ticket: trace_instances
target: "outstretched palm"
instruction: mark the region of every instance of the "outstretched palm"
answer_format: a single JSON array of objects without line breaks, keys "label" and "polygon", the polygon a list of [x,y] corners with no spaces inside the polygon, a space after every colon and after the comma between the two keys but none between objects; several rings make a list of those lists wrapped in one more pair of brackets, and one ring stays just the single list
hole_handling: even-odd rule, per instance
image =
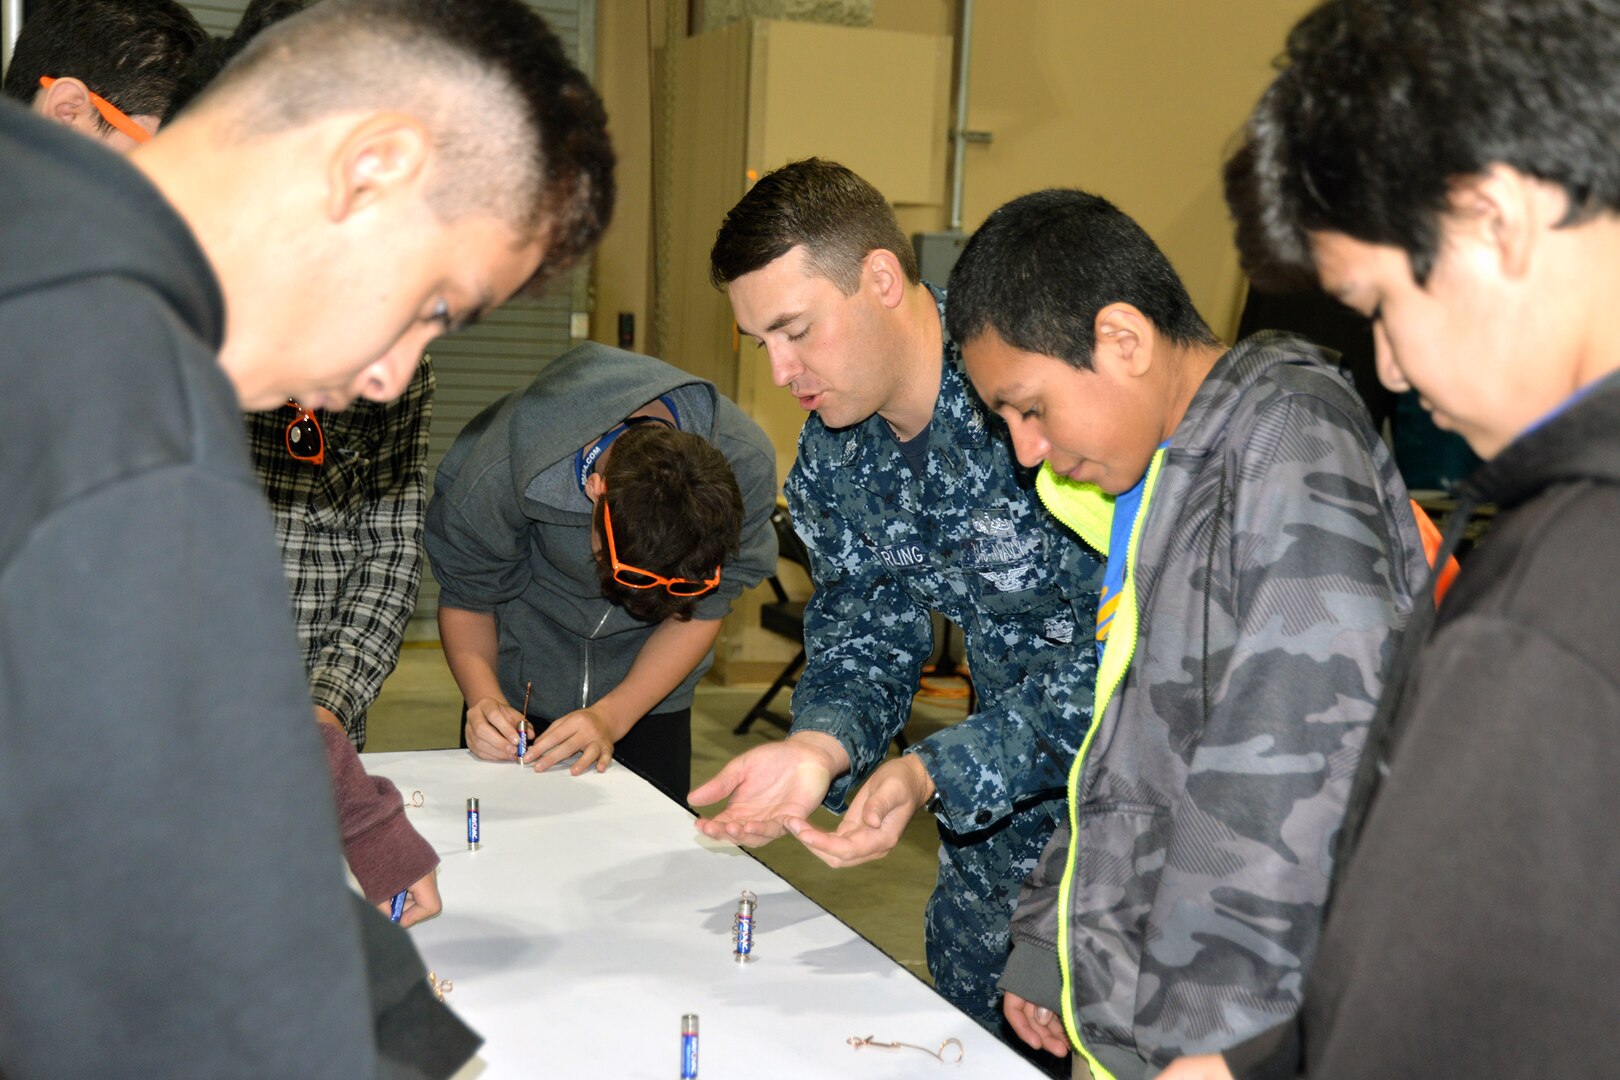
[{"label": "outstretched palm", "polygon": [[725,808],[710,818],[699,818],[696,826],[708,836],[756,846],[782,836],[788,818],[805,818],[824,799],[833,776],[825,755],[789,740],[755,748],[730,761],[714,778],[691,793],[691,804],[701,806],[727,799]]}]

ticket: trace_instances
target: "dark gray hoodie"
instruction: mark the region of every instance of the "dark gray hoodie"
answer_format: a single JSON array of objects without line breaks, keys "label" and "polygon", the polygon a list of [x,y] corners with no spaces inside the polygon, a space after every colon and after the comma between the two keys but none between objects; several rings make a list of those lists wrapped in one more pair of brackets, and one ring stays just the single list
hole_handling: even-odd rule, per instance
[{"label": "dark gray hoodie", "polygon": [[[444,606],[496,614],[499,636],[499,678],[508,702],[522,701],[525,683],[534,682],[529,714],[554,719],[597,700],[621,682],[655,625],[639,621],[602,596],[590,542],[590,509],[570,475],[575,452],[638,408],[665,394],[676,400],[682,428],[702,436],[725,455],[735,473],[745,503],[739,553],[723,564],[721,585],[698,602],[694,618],[722,619],[736,597],[774,571],[777,549],[769,519],[776,500],[775,453],[763,431],[708,382],[651,357],[586,342],[556,359],[527,388],[496,401],[467,426],[439,467],[427,516],[425,542]],[[710,655],[652,713],[689,708],[694,687],[713,662]]]},{"label": "dark gray hoodie", "polygon": [[1331,906],[1296,1019],[1226,1051],[1227,1065],[1242,1080],[1417,1077],[1609,1077],[1620,1054],[1615,1002],[1620,999],[1620,851],[1613,834],[1620,815],[1620,737],[1620,547],[1620,375],[1611,374],[1519,437],[1464,481],[1448,541],[1476,502],[1494,502],[1499,514],[1432,619],[1407,633],[1368,742],[1377,755],[1357,779],[1345,823],[1356,843],[1339,849]]},{"label": "dark gray hoodie", "polygon": [[235,392],[215,360],[225,327],[224,302],[210,265],[184,222],[138,170],[94,142],[0,102],[0,485],[0,973],[0,1076],[333,1077],[448,1075],[469,1057],[478,1040],[431,996],[410,938],[351,895],[344,885],[332,794],[297,646],[268,510],[248,459]]}]

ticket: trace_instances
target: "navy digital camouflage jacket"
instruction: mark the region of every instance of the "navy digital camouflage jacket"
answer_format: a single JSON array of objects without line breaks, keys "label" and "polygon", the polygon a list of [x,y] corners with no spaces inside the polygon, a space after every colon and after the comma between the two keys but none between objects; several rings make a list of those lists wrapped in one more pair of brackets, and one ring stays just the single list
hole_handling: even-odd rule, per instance
[{"label": "navy digital camouflage jacket", "polygon": [[984,410],[966,380],[956,346],[946,340],[940,392],[928,438],[925,477],[913,476],[886,421],[877,415],[847,429],[828,430],[815,415],[805,423],[786,490],[795,527],[811,554],[815,590],[805,613],[807,664],[793,697],[794,731],[824,731],[840,739],[853,766],[828,792],[828,808],[841,811],[853,789],[884,759],[888,744],[907,723],[920,672],[934,645],[930,610],[942,612],[962,628],[980,711],[912,746],[937,784],[941,825],[959,836],[995,830],[1019,807],[1040,802],[1042,815],[1059,813],[1067,769],[1090,722],[1095,670],[1093,628],[1101,571],[1097,560],[1039,505],[1031,471],[1017,467],[1002,422]]}]

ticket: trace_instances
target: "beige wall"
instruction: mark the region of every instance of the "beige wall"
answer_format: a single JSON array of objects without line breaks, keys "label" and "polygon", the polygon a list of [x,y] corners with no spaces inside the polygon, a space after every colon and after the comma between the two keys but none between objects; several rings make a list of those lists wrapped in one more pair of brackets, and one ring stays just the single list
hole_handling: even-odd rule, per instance
[{"label": "beige wall", "polygon": [[[875,0],[872,24],[874,28],[933,34],[954,34],[958,0]],[[1004,3],[1008,0],[989,0]],[[978,0],[982,4],[987,0]]]},{"label": "beige wall", "polygon": [[[963,227],[972,230],[992,208],[1021,193],[1051,185],[1079,186],[1106,195],[1138,219],[1168,252],[1205,317],[1220,334],[1232,331],[1242,287],[1218,181],[1223,151],[1262,88],[1287,29],[1314,0],[1247,0],[1237,5],[1194,0],[979,0],[975,8],[969,128],[990,131],[994,140],[968,146]],[[612,343],[619,310],[637,314],[638,347],[646,347],[650,315],[652,110],[659,85],[652,66],[667,21],[684,19],[685,0],[612,0],[599,5],[599,78],[620,158],[620,203],[597,260],[595,339]],[[954,34],[957,0],[875,0],[874,29]],[[901,207],[902,225],[912,232],[946,227],[948,206]]]},{"label": "beige wall", "polygon": [[[1232,334],[1243,288],[1218,181],[1223,153],[1266,81],[1287,29],[1315,0],[1250,0],[1229,4],[1196,0],[980,0],[975,6],[968,128],[989,131],[994,141],[967,147],[964,227],[971,232],[993,208],[1020,194],[1047,186],[1079,186],[1107,196],[1135,217],[1165,248],[1216,333]],[[720,221],[679,220],[666,237],[654,237],[653,192],[670,181],[655,170],[655,141],[671,84],[663,82],[663,38],[683,34],[688,0],[605,0],[599,6],[598,75],[619,157],[620,203],[596,258],[594,339],[614,344],[618,311],[636,313],[638,350],[656,352],[653,265],[661,244],[666,261],[676,242],[703,250],[685,252],[682,265],[706,265],[706,245]],[[757,597],[748,597],[727,625],[716,670],[762,673],[785,645],[755,627]],[[954,35],[958,0],[875,0],[873,29]],[[790,399],[767,386],[736,385],[737,395],[777,443],[779,461],[791,462],[799,415]],[[897,208],[907,233],[945,228],[950,208],[945,202]],[[873,109],[883,108],[881,72],[872,77]],[[686,287],[708,287],[682,270]],[[671,272],[670,299],[683,290]]]},{"label": "beige wall", "polygon": [[991,131],[994,142],[968,146],[963,227],[972,230],[994,207],[1024,192],[1055,185],[1079,186],[1106,196],[1138,220],[1169,254],[1202,313],[1219,334],[1235,328],[1241,282],[1218,178],[1223,152],[1266,83],[1287,29],[1315,0],[1251,0],[1230,4],[1193,0],[1134,0],[1128,4],[1087,0],[999,0],[975,5],[969,127]]}]

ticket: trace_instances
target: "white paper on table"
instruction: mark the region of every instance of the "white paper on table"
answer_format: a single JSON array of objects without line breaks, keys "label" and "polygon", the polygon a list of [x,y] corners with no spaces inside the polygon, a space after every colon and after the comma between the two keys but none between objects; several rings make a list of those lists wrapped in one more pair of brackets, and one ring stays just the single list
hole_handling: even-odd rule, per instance
[{"label": "white paper on table", "polygon": [[[477,1060],[458,1076],[499,1078],[537,1076],[661,1079],[680,1077],[680,1023],[686,1012],[700,1016],[700,1078],[770,1078],[1035,1077],[1040,1073],[897,963],[738,847],[709,840],[694,830],[690,813],[622,766],[573,778],[561,767],[538,775],[531,768],[479,761],[463,750],[365,755],[368,772],[391,778],[406,796],[419,788],[426,802],[406,813],[441,856],[439,883],[445,911],[409,931],[429,968],[455,985],[446,1000],[486,1040]],[[752,962],[734,961],[731,926],[744,888],[758,895]],[[965,1048],[962,1063],[948,1066],[916,1050],[852,1049],[852,1035],[933,1047],[953,1037]],[[466,850],[466,798],[480,798],[482,841],[479,852]]]}]

